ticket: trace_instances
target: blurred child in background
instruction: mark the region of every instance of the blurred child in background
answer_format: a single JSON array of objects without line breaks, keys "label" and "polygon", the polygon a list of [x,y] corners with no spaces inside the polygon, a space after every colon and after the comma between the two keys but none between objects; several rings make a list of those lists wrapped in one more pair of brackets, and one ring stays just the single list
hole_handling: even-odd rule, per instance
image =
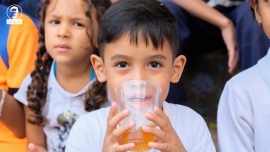
[{"label": "blurred child in background", "polygon": [[[36,52],[38,48],[38,38],[37,19],[31,18],[24,14],[19,13],[17,14],[18,18],[22,20],[22,24],[7,24],[8,17],[12,18],[14,13],[9,10],[5,5],[0,5],[0,49],[0,114],[1,112],[0,121],[0,152],[26,152],[25,123],[24,113],[22,104],[15,100],[12,94],[16,93],[27,74],[34,69],[34,62],[36,58]],[[8,16],[7,16],[6,12],[8,12]]]},{"label": "blurred child in background", "polygon": [[29,145],[29,151],[35,152],[52,151],[56,151],[60,152],[64,151],[66,142],[70,129],[79,116],[85,113],[110,105],[107,98],[106,84],[95,81],[95,73],[90,61],[90,55],[97,52],[97,45],[98,23],[101,16],[110,5],[110,0],[44,0],[42,6],[40,19],[39,40],[40,47],[37,52],[37,58],[34,71],[26,77],[20,89],[15,95],[16,99],[25,105],[26,127],[26,132]]},{"label": "blurred child in background", "polygon": [[[267,55],[260,60],[256,65],[240,73],[227,82],[220,99],[218,110],[218,136],[219,148],[221,152],[240,152],[238,151],[255,152],[270,151],[270,130],[269,132],[270,124],[270,60],[270,50],[268,49]],[[250,0],[250,6],[254,9],[257,22],[262,27],[269,39],[270,37],[270,6],[269,1],[261,0]]]}]

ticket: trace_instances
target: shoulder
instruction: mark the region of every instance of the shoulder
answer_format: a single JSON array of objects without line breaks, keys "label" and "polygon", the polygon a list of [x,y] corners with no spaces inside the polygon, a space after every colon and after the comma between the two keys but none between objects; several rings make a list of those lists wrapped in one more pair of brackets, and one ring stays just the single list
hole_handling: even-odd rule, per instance
[{"label": "shoulder", "polygon": [[215,150],[211,136],[205,121],[204,120],[201,115],[200,115],[196,112],[188,107],[187,107],[180,105],[172,104],[164,102],[165,112],[165,113],[169,118],[173,127],[174,128],[185,147],[187,151],[215,151]]},{"label": "shoulder", "polygon": [[200,121],[204,121],[202,117],[196,112],[192,109],[188,107],[176,104],[174,104],[165,102],[163,103],[164,107],[164,110],[166,115],[171,119],[175,118],[176,119],[187,120]]},{"label": "shoulder", "polygon": [[[109,107],[105,108],[103,108],[87,113],[80,116],[72,128],[73,132],[76,132],[76,134],[85,134],[86,136],[90,136],[87,138],[94,137],[90,135],[92,134],[102,134],[106,131],[107,123],[107,118],[109,110]],[[96,133],[93,133],[93,129],[94,131]]]},{"label": "shoulder", "polygon": [[31,73],[27,74],[27,75],[24,79],[21,86],[19,87],[22,88],[29,88],[27,87],[31,84],[32,80]]},{"label": "shoulder", "polygon": [[14,95],[14,98],[25,105],[28,105],[27,97],[27,93],[28,87],[31,83],[32,79],[30,74],[28,74],[24,79],[22,84],[19,89]]},{"label": "shoulder", "polygon": [[260,87],[262,88],[266,87],[265,81],[264,81],[262,76],[261,76],[259,71],[258,68],[258,64],[246,70],[241,72],[233,77],[227,82],[223,91],[223,94],[228,94],[228,93],[232,95],[234,94],[238,97],[240,98],[248,95],[249,94],[259,93],[258,91]]},{"label": "shoulder", "polygon": [[251,82],[252,79],[253,81],[255,77],[256,79],[260,77],[259,73],[258,72],[257,65],[256,65],[252,67],[237,74],[229,80],[230,83],[235,84],[241,84],[241,85],[247,82]]},{"label": "shoulder", "polygon": [[[203,119],[204,118],[192,109],[188,107],[180,105],[164,102],[164,111],[167,116],[169,119],[173,127],[180,135],[182,134],[183,136],[187,135],[193,135],[195,130],[199,131],[208,131],[205,120]],[[192,130],[194,131],[190,131],[190,127],[194,128]],[[190,137],[186,137],[184,138],[188,138]]]},{"label": "shoulder", "polygon": [[79,118],[76,122],[77,126],[81,126],[81,125],[86,127],[89,126],[93,126],[93,124],[95,124],[101,127],[102,127],[105,122],[105,126],[106,126],[106,122],[109,110],[110,107],[106,107],[108,108],[102,108],[85,114],[79,117]]},{"label": "shoulder", "polygon": [[103,141],[105,134],[107,125],[106,120],[107,122],[107,116],[109,111],[109,107],[107,108],[101,108],[101,109],[90,112],[79,117],[79,118],[75,123],[72,128],[68,138],[67,145],[67,151],[78,151],[79,148],[82,151],[101,151],[102,145],[103,145]]}]

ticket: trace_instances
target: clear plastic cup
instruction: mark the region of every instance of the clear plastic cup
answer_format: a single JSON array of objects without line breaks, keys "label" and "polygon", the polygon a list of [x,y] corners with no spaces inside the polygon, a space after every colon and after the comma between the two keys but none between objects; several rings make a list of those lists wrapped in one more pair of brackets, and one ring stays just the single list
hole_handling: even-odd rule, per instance
[{"label": "clear plastic cup", "polygon": [[145,112],[149,112],[154,114],[154,107],[159,105],[159,96],[162,90],[160,86],[150,81],[142,80],[130,80],[116,86],[115,91],[117,95],[118,111],[120,112],[126,109],[130,110],[130,115],[124,119],[119,123],[119,127],[132,121],[136,123],[135,127],[122,135],[122,144],[133,143],[136,145],[132,151],[146,151],[152,148],[148,147],[148,143],[154,141],[154,136],[150,134],[146,133],[142,131],[142,126],[157,127],[154,123],[145,118]]}]

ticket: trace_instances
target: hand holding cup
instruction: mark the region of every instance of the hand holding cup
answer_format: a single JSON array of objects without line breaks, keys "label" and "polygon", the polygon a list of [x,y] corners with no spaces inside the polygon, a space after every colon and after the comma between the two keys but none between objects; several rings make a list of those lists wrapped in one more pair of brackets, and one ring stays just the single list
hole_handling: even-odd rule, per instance
[{"label": "hand holding cup", "polygon": [[127,109],[130,113],[127,117],[123,118],[119,123],[119,127],[125,126],[131,122],[135,122],[135,127],[123,133],[121,137],[121,144],[126,145],[124,144],[134,143],[135,145],[132,151],[146,151],[152,149],[148,145],[149,142],[153,142],[155,137],[153,135],[143,131],[142,128],[144,126],[155,128],[157,124],[145,118],[145,114],[148,112],[154,114],[154,107],[159,105],[159,96],[161,92],[161,88],[156,84],[150,81],[140,80],[130,80],[118,85],[115,89],[117,96],[118,110],[120,114]]}]

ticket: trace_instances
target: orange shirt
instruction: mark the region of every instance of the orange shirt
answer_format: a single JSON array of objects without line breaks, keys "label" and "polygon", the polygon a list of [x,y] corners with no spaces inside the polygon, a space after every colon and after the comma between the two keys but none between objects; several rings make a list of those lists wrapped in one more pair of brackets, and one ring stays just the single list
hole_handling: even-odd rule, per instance
[{"label": "orange shirt", "polygon": [[[38,30],[31,18],[23,14],[21,18],[24,23],[17,25],[13,24],[9,25],[6,24],[2,25],[3,22],[0,22],[1,27],[0,30],[0,35],[7,31],[1,31],[3,26],[9,26],[8,37],[0,37],[0,43],[6,43],[6,47],[4,50],[0,44],[0,87],[7,91],[11,88],[18,89],[26,76],[30,72],[34,69],[34,62],[36,58],[36,52],[39,46],[38,41]],[[12,132],[0,122],[0,152],[27,152],[27,142],[26,138],[22,139],[16,138]],[[7,13],[2,13],[2,9],[6,7],[1,6],[0,11],[3,15]],[[4,56],[2,51],[7,51],[7,56]],[[7,16],[4,18],[0,16],[0,20],[6,20]]]}]

